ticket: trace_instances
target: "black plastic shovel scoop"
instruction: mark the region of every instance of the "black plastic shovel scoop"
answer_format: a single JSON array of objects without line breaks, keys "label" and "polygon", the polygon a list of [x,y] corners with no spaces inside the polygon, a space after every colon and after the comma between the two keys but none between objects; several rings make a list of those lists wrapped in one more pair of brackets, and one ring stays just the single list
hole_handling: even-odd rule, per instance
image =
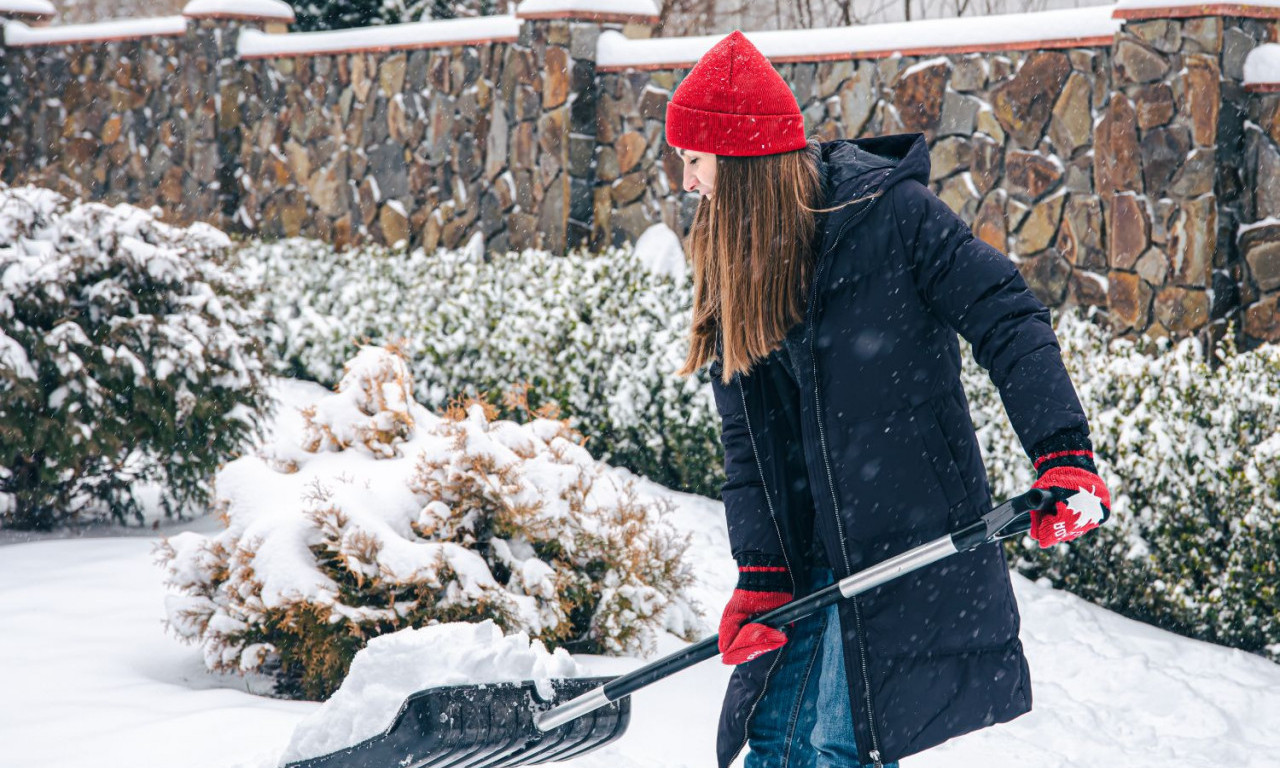
[{"label": "black plastic shovel scoop", "polygon": [[[553,697],[544,700],[533,682],[481,684],[431,688],[409,696],[385,732],[343,750],[289,764],[286,768],[504,768],[560,761],[584,754],[620,738],[629,723],[631,693],[718,654],[718,638],[714,636],[622,676],[552,680]],[[1031,509],[1047,509],[1054,499],[1049,492],[1033,490],[1001,504],[970,525],[891,558],[754,619],[759,623],[778,628],[949,556],[1029,531]]]}]

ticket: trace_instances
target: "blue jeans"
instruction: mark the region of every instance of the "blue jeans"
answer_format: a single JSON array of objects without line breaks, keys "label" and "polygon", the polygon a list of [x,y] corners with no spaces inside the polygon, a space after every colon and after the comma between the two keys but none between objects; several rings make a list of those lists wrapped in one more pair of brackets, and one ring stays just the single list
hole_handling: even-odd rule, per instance
[{"label": "blue jeans", "polygon": [[[849,700],[837,606],[833,606],[799,621],[788,631],[788,642],[782,649],[765,691],[748,723],[748,751],[743,768],[859,768],[853,723],[854,714]],[[814,590],[833,582],[832,571],[818,568],[811,573]],[[885,768],[898,768],[896,763],[885,764]]]}]

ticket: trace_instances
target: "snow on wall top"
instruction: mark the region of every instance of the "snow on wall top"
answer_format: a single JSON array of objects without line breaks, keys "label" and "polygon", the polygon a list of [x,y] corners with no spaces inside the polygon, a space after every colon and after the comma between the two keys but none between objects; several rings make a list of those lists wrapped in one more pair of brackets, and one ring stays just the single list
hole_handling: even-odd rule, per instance
[{"label": "snow on wall top", "polygon": [[[1030,13],[925,20],[822,29],[749,32],[745,34],[765,56],[776,62],[871,57],[979,50],[993,47],[1003,49],[1109,45],[1122,22],[1112,18],[1113,6],[1090,7]],[[675,38],[629,39],[614,31],[605,31],[598,40],[597,69],[648,68],[674,68],[692,64],[721,39],[721,35]]]},{"label": "snow on wall top", "polygon": [[301,55],[432,47],[517,40],[521,22],[512,15],[502,15],[386,25],[346,30],[279,34],[267,34],[251,29],[242,30],[237,43],[239,58],[264,58]]},{"label": "snow on wall top", "polygon": [[1244,84],[1248,86],[1267,85],[1280,86],[1280,44],[1274,43],[1267,43],[1254,48],[1248,55],[1244,64]]},{"label": "snow on wall top", "polygon": [[1198,16],[1234,16],[1256,18],[1280,18],[1280,0],[1119,0],[1115,8],[1115,17],[1121,19],[1171,18]]},{"label": "snow on wall top", "polygon": [[279,0],[191,0],[183,9],[183,15],[189,17],[248,19],[262,19],[279,20],[291,22],[295,20],[294,12],[288,4]]},{"label": "snow on wall top", "polygon": [[32,16],[52,17],[56,15],[56,11],[52,3],[47,0],[0,0],[0,16],[11,14],[18,14]]},{"label": "snow on wall top", "polygon": [[9,47],[104,42],[158,36],[185,35],[188,21],[182,15],[139,19],[126,19],[84,24],[61,25],[33,28],[15,20],[4,24],[4,43]]},{"label": "snow on wall top", "polygon": [[658,8],[653,0],[523,0],[516,9],[516,15],[525,18],[580,15],[592,17],[613,18],[658,18]]}]

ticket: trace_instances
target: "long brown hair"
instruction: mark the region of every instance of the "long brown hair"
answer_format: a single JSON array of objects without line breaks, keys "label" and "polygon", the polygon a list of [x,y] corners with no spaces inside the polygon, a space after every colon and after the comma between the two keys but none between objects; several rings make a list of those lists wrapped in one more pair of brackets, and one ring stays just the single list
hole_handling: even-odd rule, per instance
[{"label": "long brown hair", "polygon": [[751,157],[717,156],[714,194],[699,201],[687,241],[693,268],[693,318],[689,353],[678,375],[687,376],[717,357],[717,338],[721,344],[722,381],[727,384],[737,372],[747,373],[756,361],[779,347],[788,329],[803,318],[814,260],[812,250],[821,186],[818,165],[809,148],[790,152]]}]

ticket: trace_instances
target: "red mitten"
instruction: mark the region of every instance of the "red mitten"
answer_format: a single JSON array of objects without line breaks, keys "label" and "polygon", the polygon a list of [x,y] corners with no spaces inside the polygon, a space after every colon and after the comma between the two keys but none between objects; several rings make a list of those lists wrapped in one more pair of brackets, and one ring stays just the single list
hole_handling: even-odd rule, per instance
[{"label": "red mitten", "polygon": [[782,631],[749,621],[753,617],[777,608],[791,600],[791,577],[783,561],[772,556],[748,554],[739,559],[739,579],[737,587],[724,610],[720,624],[718,645],[724,664],[735,665],[752,660],[763,654],[776,650],[786,643],[786,636]]},{"label": "red mitten", "polygon": [[1053,437],[1037,445],[1035,464],[1039,477],[1033,488],[1050,491],[1055,499],[1054,511],[1050,513],[1032,510],[1030,535],[1044,548],[1074,539],[1104,523],[1110,515],[1110,494],[1105,484],[1097,474],[1090,439],[1081,431],[1070,431]]}]

